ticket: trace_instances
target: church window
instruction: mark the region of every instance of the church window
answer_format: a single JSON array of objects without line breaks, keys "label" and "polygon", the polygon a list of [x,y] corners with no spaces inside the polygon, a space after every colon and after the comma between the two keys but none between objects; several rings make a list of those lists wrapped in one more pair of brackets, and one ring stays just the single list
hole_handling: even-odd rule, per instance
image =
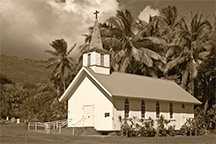
[{"label": "church window", "polygon": [[129,117],[129,102],[127,98],[125,101],[124,107],[125,113],[125,118]]},{"label": "church window", "polygon": [[91,54],[88,54],[88,67],[91,63]]},{"label": "church window", "polygon": [[170,117],[172,120],[173,116],[173,106],[171,102],[169,107],[170,111]]},{"label": "church window", "polygon": [[144,118],[145,118],[145,104],[144,100],[142,100],[141,105],[141,117]]},{"label": "church window", "polygon": [[182,105],[182,108],[185,108],[184,102]]},{"label": "church window", "polygon": [[157,100],[156,107],[156,118],[159,118],[160,110],[160,106],[158,101]]},{"label": "church window", "polygon": [[101,66],[104,66],[104,54],[102,54],[100,55],[101,59],[100,58],[101,61]]}]

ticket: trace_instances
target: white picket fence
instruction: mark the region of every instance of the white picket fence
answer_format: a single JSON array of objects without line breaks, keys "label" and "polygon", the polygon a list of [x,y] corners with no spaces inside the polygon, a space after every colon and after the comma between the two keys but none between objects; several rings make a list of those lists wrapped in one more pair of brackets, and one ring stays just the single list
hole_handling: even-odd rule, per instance
[{"label": "white picket fence", "polygon": [[29,122],[28,125],[28,131],[32,130],[39,131],[44,131],[48,134],[50,133],[51,129],[59,129],[59,133],[61,133],[61,128],[67,125],[67,120],[61,120],[61,121],[45,122]]}]

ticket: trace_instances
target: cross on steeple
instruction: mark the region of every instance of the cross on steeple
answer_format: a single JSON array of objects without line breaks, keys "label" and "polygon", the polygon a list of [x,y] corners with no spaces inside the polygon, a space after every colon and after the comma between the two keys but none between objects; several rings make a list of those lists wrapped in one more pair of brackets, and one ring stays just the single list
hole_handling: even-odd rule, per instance
[{"label": "cross on steeple", "polygon": [[96,17],[96,21],[97,19],[97,18],[99,11],[96,10],[94,13]]}]

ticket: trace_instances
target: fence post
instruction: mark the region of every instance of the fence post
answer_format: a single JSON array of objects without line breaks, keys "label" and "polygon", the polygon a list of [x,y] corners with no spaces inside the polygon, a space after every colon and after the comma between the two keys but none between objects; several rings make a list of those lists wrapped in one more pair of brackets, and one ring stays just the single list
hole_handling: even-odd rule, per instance
[{"label": "fence post", "polygon": [[35,122],[35,132],[37,129],[37,122]]},{"label": "fence post", "polygon": [[59,134],[61,134],[61,125],[59,125]]},{"label": "fence post", "polygon": [[30,122],[28,122],[28,131],[30,131]]},{"label": "fence post", "polygon": [[56,121],[56,125],[55,123],[56,126],[56,129],[58,129],[58,121]]}]

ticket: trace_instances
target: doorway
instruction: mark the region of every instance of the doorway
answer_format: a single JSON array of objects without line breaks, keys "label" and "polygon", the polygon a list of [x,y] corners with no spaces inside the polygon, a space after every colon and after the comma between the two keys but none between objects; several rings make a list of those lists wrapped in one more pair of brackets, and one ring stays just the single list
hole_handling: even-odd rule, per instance
[{"label": "doorway", "polygon": [[94,126],[94,105],[83,105],[83,111],[84,125],[85,126],[91,127]]}]

